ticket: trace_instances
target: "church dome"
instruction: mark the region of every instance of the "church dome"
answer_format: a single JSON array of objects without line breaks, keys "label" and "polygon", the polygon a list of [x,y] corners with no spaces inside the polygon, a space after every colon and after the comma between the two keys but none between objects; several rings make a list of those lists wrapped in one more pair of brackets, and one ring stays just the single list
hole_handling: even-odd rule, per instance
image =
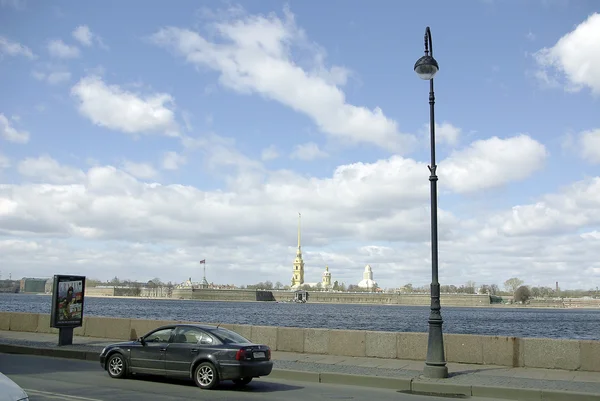
[{"label": "church dome", "polygon": [[359,287],[364,288],[373,288],[377,286],[377,282],[373,280],[373,274],[372,269],[370,265],[366,265],[363,274],[363,278],[358,284]]}]

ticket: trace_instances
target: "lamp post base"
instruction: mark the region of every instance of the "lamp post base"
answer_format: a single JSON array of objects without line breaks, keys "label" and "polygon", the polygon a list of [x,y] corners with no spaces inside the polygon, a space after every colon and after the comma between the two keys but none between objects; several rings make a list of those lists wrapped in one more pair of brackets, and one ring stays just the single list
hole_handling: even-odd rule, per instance
[{"label": "lamp post base", "polygon": [[425,363],[424,376],[431,378],[439,379],[448,377],[448,370],[446,364],[443,333],[442,327],[443,321],[440,311],[441,307],[440,302],[440,286],[436,278],[431,285],[431,310],[428,322],[429,324],[429,329],[427,351],[427,355]]},{"label": "lamp post base", "polygon": [[442,366],[430,365],[426,365],[423,372],[423,373],[425,377],[435,379],[443,379],[448,378],[448,370],[447,366],[443,365]]}]

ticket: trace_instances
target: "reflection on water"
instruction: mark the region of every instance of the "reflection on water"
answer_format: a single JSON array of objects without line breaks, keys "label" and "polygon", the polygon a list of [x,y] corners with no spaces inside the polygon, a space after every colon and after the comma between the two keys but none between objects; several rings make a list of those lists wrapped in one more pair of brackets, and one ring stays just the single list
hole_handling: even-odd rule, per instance
[{"label": "reflection on water", "polygon": [[[84,315],[166,320],[182,320],[211,323],[249,324],[254,325],[369,330],[380,331],[427,332],[428,307],[420,306],[275,303],[265,302],[217,302],[182,300],[165,300],[114,298],[90,298],[85,299]],[[443,307],[444,333],[453,333],[525,337],[567,338],[600,340],[600,309],[587,310],[504,308],[499,307],[475,308]],[[50,313],[50,295],[0,294],[0,311]]]}]

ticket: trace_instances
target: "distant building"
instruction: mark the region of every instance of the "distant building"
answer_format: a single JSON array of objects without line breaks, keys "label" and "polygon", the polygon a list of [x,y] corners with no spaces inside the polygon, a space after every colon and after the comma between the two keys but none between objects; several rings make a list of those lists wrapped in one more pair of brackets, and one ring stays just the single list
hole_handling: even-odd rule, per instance
[{"label": "distant building", "polygon": [[322,279],[322,288],[324,289],[328,289],[332,288],[331,279],[331,272],[329,272],[329,269],[327,265],[326,268],[323,274]]},{"label": "distant building", "polygon": [[298,219],[298,237],[297,252],[296,257],[293,264],[293,273],[291,281],[291,288],[296,289],[300,288],[304,284],[304,262],[302,257],[301,244],[301,216],[299,212]]},{"label": "distant building", "polygon": [[51,294],[53,290],[53,286],[54,280],[53,278],[49,279],[48,279],[45,284],[45,293],[50,294]]},{"label": "distant building", "polygon": [[377,282],[373,280],[373,274],[372,269],[370,265],[366,265],[365,269],[363,273],[363,278],[358,284],[359,288],[364,288],[374,290],[378,287]]},{"label": "distant building", "polygon": [[46,282],[49,280],[46,278],[22,278],[20,281],[20,293],[46,293]]}]

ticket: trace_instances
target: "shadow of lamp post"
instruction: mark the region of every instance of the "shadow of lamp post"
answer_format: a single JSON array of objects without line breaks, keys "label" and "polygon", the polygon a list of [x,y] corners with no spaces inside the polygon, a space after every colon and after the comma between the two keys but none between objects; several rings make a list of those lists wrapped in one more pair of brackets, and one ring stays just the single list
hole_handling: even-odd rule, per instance
[{"label": "shadow of lamp post", "polygon": [[437,206],[437,182],[435,152],[435,130],[434,107],[435,102],[433,78],[440,68],[433,56],[432,41],[430,28],[427,26],[425,34],[425,55],[415,63],[414,70],[421,79],[429,80],[430,86],[429,98],[430,110],[430,131],[431,163],[428,167],[430,172],[431,222],[431,248],[432,264],[431,301],[430,314],[428,322],[429,326],[427,355],[425,363],[424,376],[431,378],[448,378],[448,371],[445,358],[442,327],[443,321],[441,314],[440,295],[440,285],[438,279],[438,257]]}]

